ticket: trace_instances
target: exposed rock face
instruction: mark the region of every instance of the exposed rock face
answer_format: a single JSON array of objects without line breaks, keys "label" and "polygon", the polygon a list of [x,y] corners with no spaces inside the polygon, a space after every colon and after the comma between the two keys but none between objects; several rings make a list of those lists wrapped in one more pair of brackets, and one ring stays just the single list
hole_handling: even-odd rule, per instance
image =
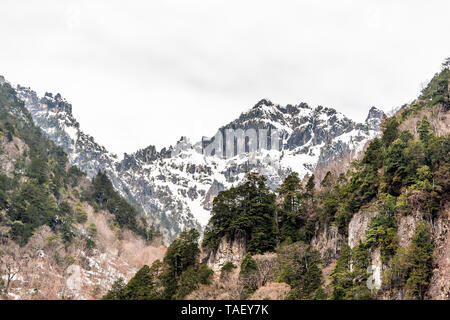
[{"label": "exposed rock face", "polygon": [[95,142],[94,138],[82,131],[79,124],[72,114],[72,106],[58,94],[47,93],[41,98],[31,89],[18,86],[18,95],[25,103],[35,122],[56,144],[62,146],[69,156],[69,160],[92,178],[100,169],[106,173],[119,193],[130,202],[141,208],[150,221],[160,226],[167,240],[172,240],[184,228],[196,228],[201,230],[209,220],[212,200],[218,191],[241,183],[249,170],[257,170],[268,178],[268,185],[275,190],[290,172],[297,171],[301,177],[313,173],[315,169],[345,156],[354,156],[361,152],[366,142],[378,134],[382,112],[375,108],[370,109],[368,117],[364,123],[356,123],[334,109],[322,107],[312,108],[305,103],[282,106],[263,99],[237,119],[218,129],[222,134],[228,129],[256,129],[258,145],[262,148],[264,144],[259,135],[264,129],[272,132],[275,128],[280,132],[278,148],[272,145],[272,137],[267,135],[267,144],[275,149],[249,152],[250,145],[244,145],[246,153],[236,155],[237,145],[231,151],[224,143],[224,154],[230,152],[227,159],[214,152],[210,154],[206,152],[209,144],[215,142],[215,138],[205,138],[192,144],[184,136],[173,146],[157,151],[153,145],[131,154],[126,154],[120,159]]},{"label": "exposed rock face", "polygon": [[433,299],[450,300],[450,207],[447,207],[440,218],[436,222],[433,226],[433,233],[435,245],[434,257],[433,261],[435,266],[430,283],[430,287],[428,293],[429,298]]},{"label": "exposed rock face", "polygon": [[22,156],[24,152],[29,150],[28,146],[20,139],[13,137],[12,141],[8,141],[8,139],[4,136],[0,136],[0,145],[3,152],[0,153],[0,171],[7,175],[9,178],[13,178],[15,169],[15,164],[21,156]]},{"label": "exposed rock face", "polygon": [[66,288],[65,288],[74,299],[78,299],[79,297],[79,292],[81,291],[83,282],[86,281],[86,277],[84,273],[79,265],[71,265],[67,268],[66,272],[69,276],[66,280]]},{"label": "exposed rock face", "polygon": [[[361,210],[354,214],[349,224],[348,231],[348,244],[352,249],[357,246],[360,242],[364,242],[366,239],[366,233],[370,226],[371,220],[381,214],[377,211],[373,210]],[[371,249],[371,264],[367,271],[371,274],[369,278],[368,285],[373,289],[377,289],[381,287],[382,282],[382,278],[384,267],[381,258],[381,253],[379,248]]]},{"label": "exposed rock face", "polygon": [[379,128],[380,123],[380,119],[382,119],[384,115],[384,112],[380,110],[375,107],[371,107],[369,111],[368,115],[365,121],[369,128],[373,130],[377,130],[377,128]]},{"label": "exposed rock face", "polygon": [[[450,214],[450,208],[446,207],[442,212],[439,217],[431,226],[435,247],[433,261],[435,267],[430,282],[430,286],[427,295],[430,299],[450,299]],[[359,241],[364,242],[366,239],[366,233],[370,225],[370,221],[380,213],[376,211],[360,211],[353,216],[349,224],[348,241],[349,246],[353,248],[358,245]],[[415,211],[408,215],[398,217],[397,221],[398,227],[398,245],[401,247],[407,247],[411,242],[419,223],[423,221],[421,212]],[[371,249],[371,274],[374,287],[377,288],[381,285],[383,273],[388,266],[384,265],[381,258],[381,253],[379,248]],[[404,299],[405,291],[399,290],[395,296],[384,297],[391,299]]]},{"label": "exposed rock face", "polygon": [[207,258],[207,263],[208,267],[217,272],[221,270],[221,269],[226,263],[231,262],[236,266],[240,266],[247,252],[247,245],[245,237],[236,236],[234,239],[222,238],[217,249],[212,251]]},{"label": "exposed rock face", "polygon": [[360,241],[363,242],[366,240],[366,233],[368,229],[373,218],[379,215],[379,212],[375,211],[360,211],[354,214],[349,224],[348,231],[348,244],[352,249],[359,244]]},{"label": "exposed rock face", "polygon": [[421,212],[415,212],[405,216],[403,216],[398,219],[398,242],[399,246],[404,247],[409,245],[414,235],[417,226],[421,220]]},{"label": "exposed rock face", "polygon": [[204,198],[203,204],[205,209],[211,210],[212,208],[212,203],[214,199],[218,194],[219,192],[224,190],[225,189],[223,185],[215,180],[214,181],[210,188],[206,194]]},{"label": "exposed rock face", "polygon": [[336,258],[336,257],[340,251],[341,246],[343,239],[342,235],[339,234],[337,227],[333,226],[327,227],[323,231],[316,234],[313,238],[311,242],[311,246],[316,250],[320,252],[322,258],[325,259],[331,258],[332,259]]},{"label": "exposed rock face", "polygon": [[371,273],[372,280],[370,284],[373,286],[372,289],[377,289],[381,288],[382,282],[382,277],[384,269],[384,266],[382,262],[381,256],[381,252],[379,248],[377,248],[371,251],[371,264],[370,268],[367,272]]}]

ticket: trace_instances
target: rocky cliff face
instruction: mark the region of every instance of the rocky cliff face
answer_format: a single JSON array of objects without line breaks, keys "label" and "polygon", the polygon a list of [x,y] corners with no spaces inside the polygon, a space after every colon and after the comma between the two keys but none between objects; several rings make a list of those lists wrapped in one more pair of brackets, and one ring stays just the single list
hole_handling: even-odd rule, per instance
[{"label": "rocky cliff face", "polygon": [[435,245],[434,257],[434,268],[428,294],[431,299],[448,300],[450,299],[450,207],[447,205],[440,217],[432,227],[434,241]]},{"label": "rocky cliff face", "polygon": [[311,245],[313,249],[317,250],[321,254],[321,258],[325,260],[334,260],[338,255],[340,251],[343,239],[343,236],[338,232],[338,228],[334,226],[325,226],[324,230],[317,232],[314,236],[311,241]]},{"label": "rocky cliff face", "polygon": [[[431,226],[435,248],[433,260],[435,265],[427,296],[431,299],[450,299],[450,234],[449,230],[450,214],[450,210],[447,206],[438,218]],[[377,210],[361,210],[353,216],[349,224],[348,235],[348,244],[352,249],[360,243],[366,241],[366,233],[370,226],[371,220],[380,214]],[[411,242],[417,227],[423,220],[423,216],[420,211],[414,211],[410,215],[402,216],[398,216],[397,221],[398,228],[397,235],[397,242],[400,247],[407,247]],[[381,253],[378,247],[371,251],[371,268],[374,284],[379,286],[382,282],[383,272],[390,267],[384,264],[381,259]],[[398,296],[392,297],[384,297],[391,299],[404,299],[404,292],[397,292]]]},{"label": "rocky cliff face", "polygon": [[217,272],[219,272],[226,263],[230,262],[239,267],[247,252],[247,245],[245,237],[236,237],[232,239],[222,238],[217,249],[209,253],[206,258],[208,267]]},{"label": "rocky cliff face", "polygon": [[364,242],[366,239],[366,233],[368,229],[373,218],[379,215],[379,212],[374,210],[370,210],[368,211],[360,211],[354,214],[349,224],[348,231],[348,244],[352,249],[360,243],[358,242]]},{"label": "rocky cliff face", "polygon": [[[380,215],[379,211],[373,208],[367,208],[369,209],[361,210],[352,216],[348,229],[348,244],[351,249],[355,248],[359,243],[363,243],[366,239],[366,235],[372,221],[376,217]],[[399,246],[406,246],[410,243],[420,219],[411,219],[411,216],[401,216],[398,220],[399,229],[398,230],[398,240]],[[375,288],[381,288],[383,273],[389,266],[384,265],[381,258],[381,253],[379,248],[374,248],[370,250],[371,262],[370,270],[367,271],[371,273],[373,284]],[[401,299],[404,297],[396,297]]]},{"label": "rocky cliff face", "polygon": [[[255,129],[258,136],[266,130],[270,133],[275,129],[279,131],[279,145],[276,149],[268,150],[263,149],[254,151],[249,145],[244,146],[245,153],[237,154],[236,150],[224,150],[224,154],[229,153],[229,157],[224,157],[218,154],[206,152],[209,144],[219,140],[205,138],[194,144],[184,137],[173,146],[157,151],[153,145],[132,154],[126,154],[120,159],[95,142],[94,138],[82,131],[80,125],[73,116],[71,105],[58,94],[54,95],[46,93],[44,97],[38,97],[33,90],[18,86],[18,94],[32,114],[34,120],[53,141],[64,148],[69,155],[70,161],[92,177],[100,170],[105,171],[112,181],[115,188],[130,202],[141,208],[150,221],[160,226],[167,240],[172,240],[184,227],[201,229],[208,223],[213,198],[219,191],[240,183],[249,170],[257,170],[267,177],[270,188],[276,188],[290,172],[297,171],[302,176],[313,173],[318,166],[325,165],[343,156],[354,156],[362,150],[366,142],[378,134],[380,121],[383,113],[374,107],[370,109],[368,117],[364,123],[356,123],[334,109],[321,107],[313,108],[304,103],[284,106],[275,104],[268,100],[262,100],[235,120],[219,129],[222,134],[228,129]],[[262,140],[258,138],[259,147]],[[271,136],[268,141],[273,142]]]}]

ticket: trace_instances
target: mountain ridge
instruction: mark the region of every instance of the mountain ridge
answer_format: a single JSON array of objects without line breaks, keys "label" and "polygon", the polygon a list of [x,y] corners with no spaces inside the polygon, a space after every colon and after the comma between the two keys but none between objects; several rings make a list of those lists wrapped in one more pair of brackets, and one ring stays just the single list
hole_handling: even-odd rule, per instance
[{"label": "mountain ridge", "polygon": [[18,96],[24,101],[34,120],[55,143],[63,147],[68,154],[70,162],[76,165],[91,178],[100,170],[106,172],[118,192],[136,206],[153,223],[161,225],[167,240],[171,240],[184,228],[194,227],[200,230],[206,225],[215,191],[240,183],[246,172],[256,168],[268,177],[270,187],[275,189],[289,172],[296,171],[302,176],[313,173],[315,169],[348,155],[352,158],[362,151],[366,142],[377,135],[383,112],[372,106],[364,123],[356,123],[335,109],[320,106],[313,108],[305,103],[282,106],[263,98],[251,108],[241,114],[238,118],[219,128],[217,132],[229,129],[256,129],[279,130],[282,143],[278,150],[259,150],[255,153],[239,155],[234,152],[234,156],[225,159],[215,156],[205,156],[205,148],[208,143],[214,142],[214,138],[205,138],[193,143],[183,136],[176,144],[157,150],[153,144],[129,154],[125,152],[122,159],[96,142],[94,138],[82,130],[80,124],[72,114],[72,105],[59,94],[46,93],[41,99],[31,88],[17,86]]}]

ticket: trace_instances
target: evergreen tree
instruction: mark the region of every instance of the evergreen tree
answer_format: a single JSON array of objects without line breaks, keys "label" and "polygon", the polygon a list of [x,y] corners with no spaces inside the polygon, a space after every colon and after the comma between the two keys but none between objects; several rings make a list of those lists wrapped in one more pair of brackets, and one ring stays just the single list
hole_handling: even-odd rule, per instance
[{"label": "evergreen tree", "polygon": [[281,202],[277,211],[279,228],[279,240],[284,241],[288,238],[293,241],[299,241],[303,234],[300,231],[301,227],[305,225],[306,220],[305,217],[305,213],[302,207],[302,199],[303,189],[297,173],[291,173],[283,182],[279,189],[277,191],[281,200]]},{"label": "evergreen tree", "polygon": [[305,195],[310,199],[311,199],[311,203],[312,205],[314,201],[315,187],[315,178],[314,174],[309,177],[309,178],[306,185],[306,191]]},{"label": "evergreen tree", "polygon": [[257,271],[257,264],[255,260],[253,259],[251,254],[249,253],[247,253],[243,260],[241,264],[240,272],[243,273],[253,273]]},{"label": "evergreen tree", "polygon": [[429,141],[432,136],[432,129],[431,125],[426,116],[424,116],[422,120],[418,123],[418,125],[417,132],[418,130],[420,140],[422,141],[425,146],[428,146]]},{"label": "evergreen tree", "polygon": [[429,285],[432,273],[432,264],[433,244],[431,234],[428,226],[421,222],[418,226],[412,241],[411,254],[411,269],[406,284],[407,296],[411,298],[424,299],[427,290]]},{"label": "evergreen tree", "polygon": [[122,277],[120,278],[114,282],[111,288],[103,298],[103,300],[126,300],[125,290],[126,286],[126,284],[123,278]]},{"label": "evergreen tree", "polygon": [[227,237],[231,239],[237,236],[242,236],[246,238],[248,251],[254,253],[260,253],[271,250],[275,247],[276,239],[275,202],[275,196],[269,189],[266,184],[266,178],[255,173],[248,173],[246,180],[242,185],[222,192],[214,199],[213,204],[212,216],[208,225],[205,230],[203,246],[212,249],[216,248],[219,242],[222,237]]},{"label": "evergreen tree", "polygon": [[195,229],[185,230],[180,234],[176,240],[174,240],[167,250],[163,261],[164,263],[164,270],[161,276],[162,284],[164,288],[163,297],[166,299],[171,299],[176,295],[179,288],[181,276],[189,268],[197,269],[197,261],[200,251],[198,247],[199,232]]},{"label": "evergreen tree", "polygon": [[290,245],[283,246],[278,250],[278,254],[280,266],[280,270],[277,277],[277,281],[288,283],[291,287],[291,291],[288,295],[287,299],[311,299],[322,284],[322,272],[320,268],[320,254],[316,251],[311,249],[308,245],[299,243],[294,243]]},{"label": "evergreen tree", "polygon": [[339,300],[344,299],[346,296],[347,290],[353,286],[353,278],[349,272],[351,261],[352,252],[350,247],[348,246],[347,241],[343,241],[339,258],[336,263],[335,267],[331,273],[330,277],[332,280],[333,291],[332,294],[332,299]]},{"label": "evergreen tree", "polygon": [[392,142],[396,140],[399,134],[398,128],[399,124],[399,123],[395,117],[391,117],[393,118],[385,119],[383,122],[382,128],[383,134],[381,141],[384,147],[387,148]]},{"label": "evergreen tree", "polygon": [[277,191],[282,199],[282,209],[291,212],[300,212],[300,200],[302,191],[302,187],[298,173],[294,172],[287,176]]},{"label": "evergreen tree", "polygon": [[159,260],[156,260],[151,267],[144,265],[126,285],[123,278],[119,278],[108,292],[103,298],[105,300],[150,300],[161,299],[162,295],[161,283],[159,277],[161,272],[162,264]]},{"label": "evergreen tree", "polygon": [[370,166],[374,169],[380,169],[383,163],[383,158],[382,141],[378,138],[374,138],[369,144],[369,145],[365,152],[362,160],[363,164]]},{"label": "evergreen tree", "polygon": [[9,216],[12,221],[21,221],[24,226],[22,234],[14,233],[13,238],[24,244],[28,241],[28,239],[32,234],[32,230],[44,224],[50,225],[51,227],[56,228],[56,217],[58,209],[56,200],[49,190],[48,186],[36,184],[36,180],[30,180],[22,185],[20,190],[17,195],[13,200],[11,208],[8,213]]},{"label": "evergreen tree", "polygon": [[125,290],[125,295],[127,299],[132,300],[148,300],[154,295],[152,283],[154,280],[149,266],[144,265],[135,275],[128,283]]}]

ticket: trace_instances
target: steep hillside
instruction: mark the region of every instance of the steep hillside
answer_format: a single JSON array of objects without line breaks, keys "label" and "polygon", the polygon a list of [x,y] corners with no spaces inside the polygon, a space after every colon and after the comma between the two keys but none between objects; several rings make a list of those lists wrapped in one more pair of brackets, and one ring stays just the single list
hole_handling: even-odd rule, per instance
[{"label": "steep hillside", "polygon": [[156,240],[157,232],[140,219],[138,213],[114,191],[110,181],[100,171],[92,182],[76,167],[71,165],[64,150],[50,141],[34,123],[31,115],[10,85],[2,81],[0,85],[0,297],[7,299],[89,299],[101,297],[116,279],[122,277],[128,279],[141,266],[161,257],[165,249],[156,244],[149,244]]},{"label": "steep hillside", "polygon": [[226,129],[255,129],[258,136],[264,129],[280,131],[280,145],[276,149],[251,152],[247,146],[245,154],[236,154],[235,150],[224,150],[225,157],[213,155],[207,152],[208,145],[218,141],[215,137],[203,139],[193,144],[183,137],[173,146],[157,151],[153,145],[132,154],[126,154],[120,159],[95,142],[93,138],[82,131],[72,112],[72,106],[58,94],[54,96],[48,92],[41,99],[31,89],[18,86],[18,93],[36,122],[51,139],[68,153],[70,162],[92,177],[100,170],[105,172],[121,195],[143,211],[150,221],[161,226],[168,241],[174,239],[184,227],[202,230],[209,220],[212,200],[218,192],[242,182],[246,172],[255,168],[268,178],[268,184],[274,190],[290,172],[295,171],[303,176],[319,168],[344,157],[352,158],[362,150],[366,142],[378,134],[379,126],[383,113],[375,108],[370,109],[366,123],[355,123],[334,109],[321,107],[313,108],[305,104],[281,106],[266,100],[262,100],[234,121],[220,128],[218,132],[224,134]]}]

